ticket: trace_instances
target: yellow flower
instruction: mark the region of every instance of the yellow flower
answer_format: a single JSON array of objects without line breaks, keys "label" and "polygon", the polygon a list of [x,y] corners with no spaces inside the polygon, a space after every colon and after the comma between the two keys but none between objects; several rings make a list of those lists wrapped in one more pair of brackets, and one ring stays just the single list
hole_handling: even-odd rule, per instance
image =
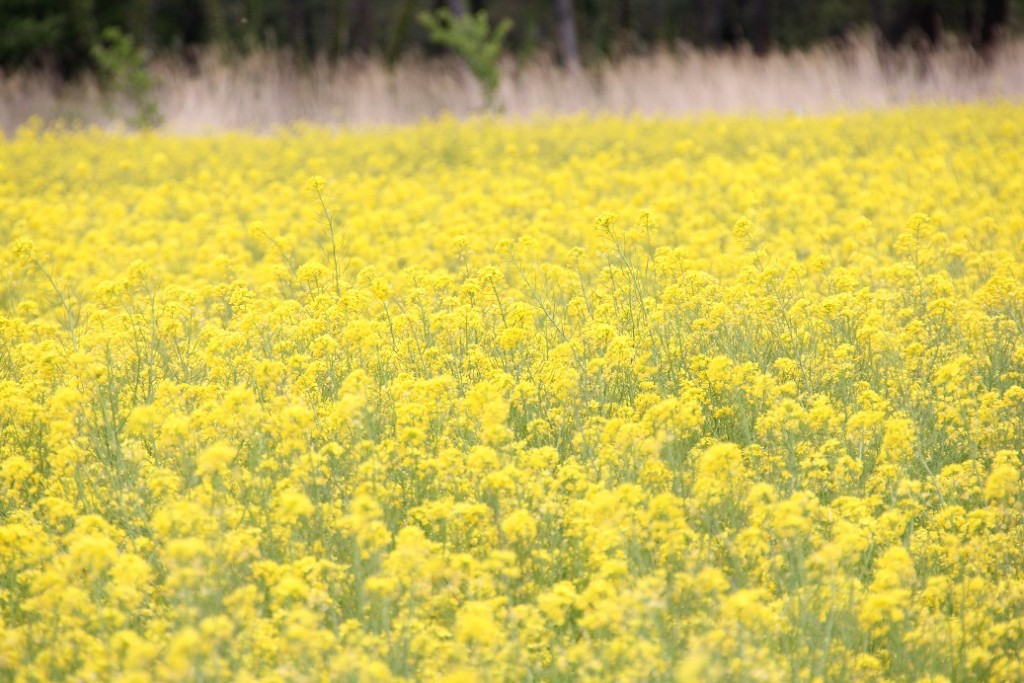
[{"label": "yellow flower", "polygon": [[[445,120],[399,129],[329,132],[309,125],[259,136],[124,136],[30,125],[0,144],[0,233],[0,434],[0,679],[413,680],[886,680],[899,678],[1017,680],[1020,670],[1018,608],[1024,601],[1020,448],[1024,434],[1024,272],[1020,263],[1022,106],[978,103],[796,118]],[[327,169],[350,169],[329,188],[345,211],[343,231],[327,213]]]},{"label": "yellow flower", "polygon": [[314,505],[305,494],[293,488],[285,488],[276,496],[275,513],[275,519],[284,525],[292,525],[296,523],[302,518],[307,517],[314,512]]},{"label": "yellow flower", "polygon": [[196,459],[196,474],[202,477],[207,477],[215,473],[223,475],[237,455],[235,449],[225,442],[218,442],[203,450]]},{"label": "yellow flower", "polygon": [[305,188],[307,192],[311,192],[319,195],[323,190],[326,184],[325,180],[322,176],[316,175],[310,178],[306,183]]},{"label": "yellow flower", "polygon": [[1020,484],[1021,475],[1019,462],[1012,462],[1013,452],[1004,452],[996,456],[996,462],[985,482],[984,491],[985,498],[991,502],[1005,504],[1017,498],[1021,489]]}]

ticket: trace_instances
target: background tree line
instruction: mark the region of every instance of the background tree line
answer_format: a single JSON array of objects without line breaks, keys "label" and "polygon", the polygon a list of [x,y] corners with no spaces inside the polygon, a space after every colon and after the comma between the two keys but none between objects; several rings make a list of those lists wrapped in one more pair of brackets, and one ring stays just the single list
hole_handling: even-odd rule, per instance
[{"label": "background tree line", "polygon": [[360,54],[378,55],[392,62],[411,50],[430,53],[439,49],[416,17],[419,12],[445,6],[456,15],[486,10],[494,21],[509,18],[514,23],[505,45],[520,57],[539,50],[554,50],[563,63],[585,62],[683,41],[706,48],[749,44],[756,52],[805,46],[821,40],[840,37],[857,28],[874,27],[881,38],[893,45],[912,39],[926,45],[946,33],[956,34],[983,50],[1024,18],[1024,0],[104,0],[0,0],[0,66],[51,65],[68,74],[89,64],[92,51],[107,27],[116,27],[152,54],[178,53],[188,59],[199,47],[218,46],[234,54],[260,48],[287,48],[303,59],[325,57],[329,59]]}]

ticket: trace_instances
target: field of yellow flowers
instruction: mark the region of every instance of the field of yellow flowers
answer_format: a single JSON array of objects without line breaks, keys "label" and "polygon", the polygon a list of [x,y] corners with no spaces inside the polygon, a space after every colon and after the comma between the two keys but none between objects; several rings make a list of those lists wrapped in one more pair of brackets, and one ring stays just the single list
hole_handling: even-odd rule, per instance
[{"label": "field of yellow flowers", "polygon": [[1020,681],[1024,663],[1024,107],[992,103],[807,118],[444,120],[409,128],[338,133],[296,126],[262,137],[238,133],[193,138],[25,128],[0,145],[0,680],[849,681]]}]

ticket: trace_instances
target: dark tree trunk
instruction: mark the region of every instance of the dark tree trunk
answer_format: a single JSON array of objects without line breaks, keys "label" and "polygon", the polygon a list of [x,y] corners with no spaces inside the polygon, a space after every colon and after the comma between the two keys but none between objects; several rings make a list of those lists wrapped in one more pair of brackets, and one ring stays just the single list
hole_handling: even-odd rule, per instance
[{"label": "dark tree trunk", "polygon": [[385,59],[389,66],[393,66],[397,61],[405,45],[414,14],[416,0],[404,0],[401,5],[393,27],[388,45],[385,54]]},{"label": "dark tree trunk", "polygon": [[733,41],[731,21],[729,14],[729,0],[699,0],[701,32],[706,43],[714,48]]},{"label": "dark tree trunk", "polygon": [[155,49],[154,25],[155,21],[155,0],[135,0],[128,6],[128,14],[126,18],[129,30],[136,38],[141,45],[151,52]]},{"label": "dark tree trunk", "polygon": [[351,21],[349,25],[351,37],[349,43],[354,50],[367,54],[371,53],[373,37],[373,19],[372,6],[375,0],[354,0],[353,4]]},{"label": "dark tree trunk", "polygon": [[564,65],[571,70],[579,67],[580,61],[575,18],[572,0],[556,0],[556,14],[558,29],[560,54]]},{"label": "dark tree trunk", "polygon": [[933,2],[924,2],[920,0],[910,0],[902,3],[897,13],[893,19],[882,25],[882,32],[887,42],[893,46],[900,44],[908,35],[917,32],[925,37],[930,45],[935,45],[941,33],[941,19],[937,8]]},{"label": "dark tree trunk", "polygon": [[1009,0],[985,0],[984,5],[981,30],[980,35],[980,47],[987,48],[994,44],[996,40],[999,28],[1003,26],[1007,21],[1009,17]]},{"label": "dark tree trunk", "polygon": [[224,46],[227,42],[227,29],[225,9],[221,0],[203,0],[202,7],[204,20],[210,41],[219,46]]},{"label": "dark tree trunk", "polygon": [[459,17],[466,15],[468,11],[468,8],[465,0],[446,0],[446,4],[454,16]]},{"label": "dark tree trunk", "polygon": [[700,12],[700,22],[701,32],[705,41],[712,45],[718,45],[721,33],[722,18],[721,3],[717,0],[701,0],[699,4]]},{"label": "dark tree trunk", "polygon": [[289,39],[292,47],[301,59],[305,59],[310,56],[308,48],[308,34],[306,24],[306,2],[303,0],[299,1],[291,0],[287,3],[288,9]]},{"label": "dark tree trunk", "polygon": [[753,0],[751,14],[750,41],[755,53],[759,55],[765,55],[771,47],[772,43],[771,23],[772,19],[772,0]]}]

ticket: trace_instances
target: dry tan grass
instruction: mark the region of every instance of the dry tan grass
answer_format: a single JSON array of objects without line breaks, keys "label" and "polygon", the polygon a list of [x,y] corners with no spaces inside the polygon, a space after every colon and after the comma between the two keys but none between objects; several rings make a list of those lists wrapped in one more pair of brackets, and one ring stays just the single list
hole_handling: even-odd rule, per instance
[{"label": "dry tan grass", "polygon": [[[882,53],[871,36],[861,36],[844,44],[818,47],[808,51],[757,58],[744,51],[708,52],[685,47],[673,51],[662,50],[584,70],[565,71],[543,57],[521,64],[506,59],[499,101],[507,116],[593,112],[681,115],[707,112],[818,113],[840,110],[889,107],[922,102],[1024,98],[1024,39],[1007,42],[985,63],[967,49],[949,43],[924,60],[912,52]],[[216,58],[213,52],[203,55],[196,70],[174,61],[160,61],[152,67],[160,82],[157,98],[169,131],[189,133],[242,128],[260,131],[302,120],[333,125],[403,124],[446,113],[462,117],[479,111],[484,98],[469,73],[454,60],[406,59],[389,71],[380,60],[366,59],[298,68],[286,54],[262,52],[229,63]],[[0,126],[9,133],[34,113],[46,121],[65,119],[107,126],[117,119],[106,110],[94,79],[65,86],[46,73],[0,74]]]}]

